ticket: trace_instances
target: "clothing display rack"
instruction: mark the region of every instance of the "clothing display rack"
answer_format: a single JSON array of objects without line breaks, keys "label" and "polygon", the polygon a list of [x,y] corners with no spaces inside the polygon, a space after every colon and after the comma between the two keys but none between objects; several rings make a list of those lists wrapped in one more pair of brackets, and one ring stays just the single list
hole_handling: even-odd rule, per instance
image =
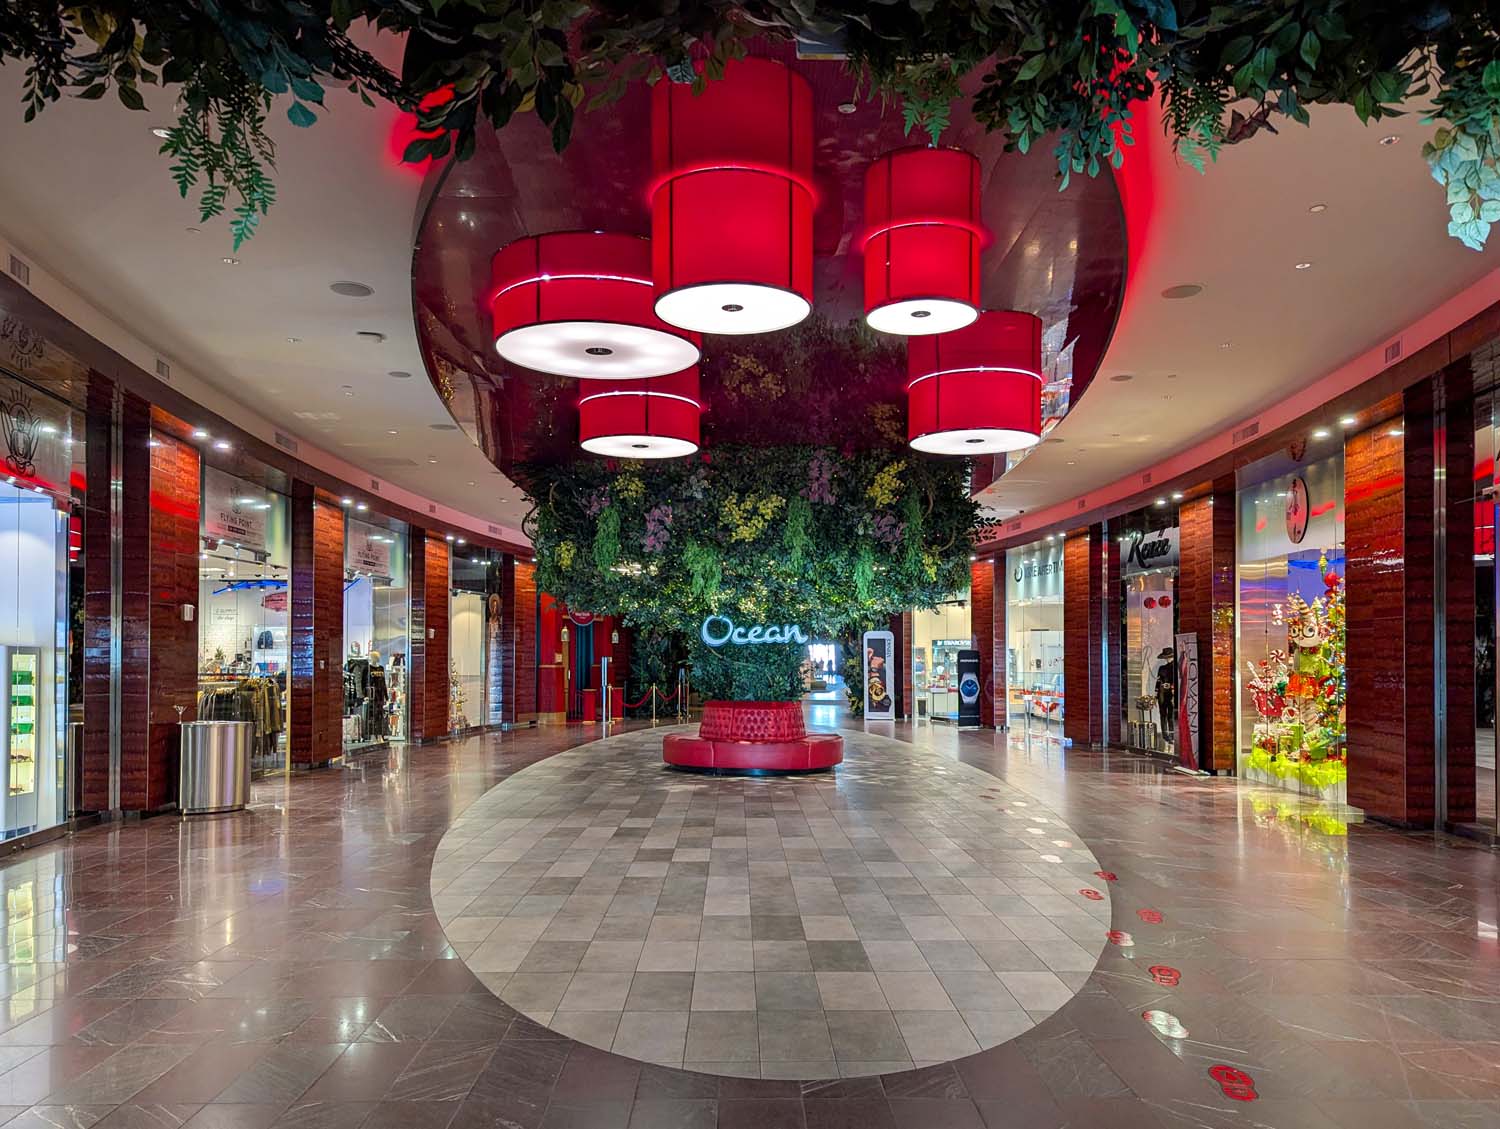
[{"label": "clothing display rack", "polygon": [[197,720],[247,721],[252,724],[252,758],[276,758],[286,719],[284,703],[285,673],[274,677],[221,677],[200,683],[197,704]]}]

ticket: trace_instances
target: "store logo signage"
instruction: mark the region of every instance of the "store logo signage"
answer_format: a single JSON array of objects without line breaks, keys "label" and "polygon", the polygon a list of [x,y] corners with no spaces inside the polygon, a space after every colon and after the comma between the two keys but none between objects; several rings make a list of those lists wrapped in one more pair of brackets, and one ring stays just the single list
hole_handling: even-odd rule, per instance
[{"label": "store logo signage", "polygon": [[1051,557],[1028,557],[1018,560],[1013,571],[1013,579],[1018,583],[1043,580],[1061,573],[1062,561]]},{"label": "store logo signage", "polygon": [[4,437],[7,450],[6,465],[9,470],[17,475],[30,476],[35,472],[35,460],[41,437],[41,420],[33,411],[31,397],[18,389],[12,392],[0,408],[0,418],[3,422]]},{"label": "store logo signage", "polygon": [[1179,562],[1179,546],[1178,529],[1172,528],[1159,531],[1132,541],[1129,545],[1123,570],[1127,574],[1177,566]]},{"label": "store logo signage", "polygon": [[700,636],[704,644],[712,648],[717,648],[726,645],[793,644],[804,645],[811,641],[798,625],[757,625],[747,629],[736,625],[728,616],[712,615],[704,620],[700,630]]}]

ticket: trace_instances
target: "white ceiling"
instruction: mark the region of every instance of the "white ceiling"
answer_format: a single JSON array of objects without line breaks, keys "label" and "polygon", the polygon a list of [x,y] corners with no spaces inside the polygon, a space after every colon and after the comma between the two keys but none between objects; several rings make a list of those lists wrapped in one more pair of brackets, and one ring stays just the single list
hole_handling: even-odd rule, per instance
[{"label": "white ceiling", "polygon": [[[0,234],[135,334],[250,409],[303,439],[381,477],[474,517],[517,529],[527,504],[462,432],[431,429],[452,422],[424,375],[412,322],[409,277],[419,176],[397,166],[390,140],[397,115],[386,106],[368,110],[343,91],[329,93],[329,110],[315,127],[300,131],[276,116],[278,204],[233,267],[220,262],[232,250],[222,220],[199,226],[192,202],[178,199],[150,128],[168,121],[168,112],[133,114],[112,103],[59,102],[28,127],[20,121],[20,67],[0,68],[0,185]],[[1312,123],[1225,149],[1205,176],[1177,163],[1153,123],[1126,160],[1146,161],[1154,200],[1144,229],[1132,224],[1132,270],[1120,323],[1097,380],[1043,446],[984,492],[985,504],[1005,515],[1041,508],[1117,481],[1303,388],[1500,266],[1500,234],[1486,253],[1471,252],[1446,236],[1443,194],[1418,153],[1428,129],[1416,115],[1366,129],[1343,107],[1316,110]],[[374,296],[352,300],[330,293],[329,284],[344,278],[369,284]],[[1189,300],[1164,300],[1162,289],[1189,282],[1205,288]],[[387,334],[384,345],[358,341],[357,329]],[[394,65],[397,43],[380,39],[377,52]]]},{"label": "white ceiling", "polygon": [[[1346,107],[1315,108],[1310,128],[1284,124],[1278,136],[1260,135],[1224,150],[1203,176],[1176,160],[1154,122],[1136,129],[1142,140],[1125,158],[1150,162],[1144,181],[1153,196],[1143,233],[1127,208],[1134,253],[1123,312],[1097,378],[1044,444],[981,494],[984,503],[1003,516],[1038,510],[1116,482],[1269,407],[1391,336],[1500,266],[1500,231],[1483,254],[1468,250],[1446,235],[1447,210],[1442,189],[1431,178],[1419,151],[1430,130],[1416,114],[1365,128]],[[1169,301],[1160,292],[1185,283],[1204,287],[1196,297]]]},{"label": "white ceiling", "polygon": [[[64,98],[26,126],[21,115],[21,66],[6,66],[0,77],[0,235],[136,336],[282,429],[392,483],[487,522],[518,529],[527,503],[461,431],[432,430],[453,423],[425,375],[414,332],[410,292],[411,244],[421,176],[397,166],[390,139],[398,115],[385,104],[369,110],[345,90],[330,91],[327,113],[309,130],[290,126],[279,107],[269,126],[277,145],[277,201],[259,232],[236,253],[223,219],[200,224],[192,200],[180,200],[150,128],[172,122],[159,90],[151,113],[131,113],[112,100],[85,102]],[[329,284],[352,279],[374,287],[373,296],[355,300],[333,294]],[[397,41],[382,36],[377,51],[392,67],[400,63]],[[358,329],[385,333],[385,344],[370,344],[354,337]],[[390,371],[410,372],[412,379],[393,379]]]}]

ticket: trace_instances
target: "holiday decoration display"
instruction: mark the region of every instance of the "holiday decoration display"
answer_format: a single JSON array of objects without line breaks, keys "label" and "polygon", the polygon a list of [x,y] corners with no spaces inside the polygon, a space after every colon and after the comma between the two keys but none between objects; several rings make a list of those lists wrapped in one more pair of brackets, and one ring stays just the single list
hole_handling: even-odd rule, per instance
[{"label": "holiday decoration display", "polygon": [[1265,659],[1249,665],[1247,684],[1259,719],[1254,725],[1251,750],[1246,757],[1246,775],[1252,779],[1315,793],[1322,799],[1343,803],[1346,798],[1347,767],[1344,707],[1346,696],[1345,613],[1343,578],[1329,567],[1325,556],[1318,561],[1325,591],[1310,603],[1296,593],[1274,608],[1274,622],[1287,630],[1287,650],[1275,650]]}]

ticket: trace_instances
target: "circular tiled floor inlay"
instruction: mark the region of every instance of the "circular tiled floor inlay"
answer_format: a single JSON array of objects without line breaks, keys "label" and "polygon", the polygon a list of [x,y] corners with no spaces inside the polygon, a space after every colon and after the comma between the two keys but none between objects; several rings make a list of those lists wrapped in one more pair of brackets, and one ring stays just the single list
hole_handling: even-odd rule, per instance
[{"label": "circular tiled floor inlay", "polygon": [[1071,998],[1095,967],[1110,924],[1109,886],[1094,877],[1099,861],[1055,815],[993,776],[907,744],[846,730],[846,761],[832,774],[786,778],[709,777],[679,773],[660,764],[662,729],[625,734],[558,754],[504,780],[457,817],[437,848],[431,882],[434,906],[449,940],[475,974],[503,1000],[559,1033],[637,1059],[714,1073],[809,1078],[881,1073],[959,1058],[1020,1035]]}]

